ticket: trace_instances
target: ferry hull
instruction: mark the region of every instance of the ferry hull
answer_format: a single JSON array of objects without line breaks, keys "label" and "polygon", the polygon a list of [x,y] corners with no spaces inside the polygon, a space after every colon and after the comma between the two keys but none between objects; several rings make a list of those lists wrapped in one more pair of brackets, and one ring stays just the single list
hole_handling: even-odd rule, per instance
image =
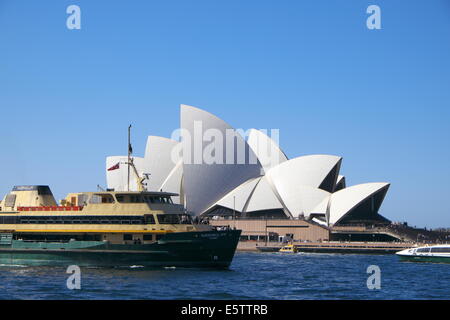
[{"label": "ferry hull", "polygon": [[399,255],[401,261],[414,262],[420,262],[439,263],[450,263],[450,257],[427,256],[413,256]]},{"label": "ferry hull", "polygon": [[10,265],[67,265],[111,267],[131,266],[135,265],[147,267],[190,267],[213,268],[228,268],[232,261],[240,236],[241,230],[187,232],[169,233],[156,243],[152,244],[133,244],[129,245],[115,244],[99,241],[72,241],[64,243],[27,242],[19,240],[13,240],[10,245],[0,245],[0,263]]}]

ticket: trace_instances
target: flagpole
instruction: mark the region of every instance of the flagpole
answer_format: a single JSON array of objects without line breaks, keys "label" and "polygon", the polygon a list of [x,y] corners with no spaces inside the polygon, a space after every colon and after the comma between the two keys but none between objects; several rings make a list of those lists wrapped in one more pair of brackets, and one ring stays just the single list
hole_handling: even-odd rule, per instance
[{"label": "flagpole", "polygon": [[127,160],[128,166],[127,184],[127,191],[130,191],[130,173],[131,155],[131,123],[128,128],[128,162]]}]

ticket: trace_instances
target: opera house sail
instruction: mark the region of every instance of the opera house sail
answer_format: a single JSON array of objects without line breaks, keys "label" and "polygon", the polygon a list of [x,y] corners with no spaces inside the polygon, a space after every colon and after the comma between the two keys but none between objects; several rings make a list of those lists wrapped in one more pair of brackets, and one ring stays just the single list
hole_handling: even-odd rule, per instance
[{"label": "opera house sail", "polygon": [[[329,227],[344,225],[390,221],[378,213],[389,188],[389,183],[379,182],[347,186],[347,178],[340,173],[343,158],[336,155],[306,155],[289,159],[276,142],[265,131],[253,129],[247,131],[245,137],[241,132],[211,113],[192,106],[180,105],[180,116],[179,141],[163,137],[149,136],[143,157],[134,157],[134,163],[140,175],[146,176],[145,185],[148,191],[163,191],[177,194],[173,201],[183,205],[189,214],[204,217],[273,218],[310,221]],[[107,188],[118,191],[132,190],[137,183],[132,176],[128,185],[126,167],[127,156],[113,156],[106,159]]]}]

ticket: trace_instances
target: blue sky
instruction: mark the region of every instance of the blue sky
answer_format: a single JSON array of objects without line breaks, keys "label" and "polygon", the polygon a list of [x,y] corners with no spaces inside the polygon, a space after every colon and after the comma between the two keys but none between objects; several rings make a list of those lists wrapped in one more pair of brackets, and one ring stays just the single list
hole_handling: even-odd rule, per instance
[{"label": "blue sky", "polygon": [[[179,125],[179,104],[188,104],[208,110],[238,128],[280,128],[280,144],[289,157],[320,153],[344,156],[342,171],[350,185],[367,182],[387,181],[393,183],[380,212],[390,219],[428,227],[450,227],[450,147],[450,3],[445,0],[421,1],[301,1],[297,0],[157,1],[42,1],[0,0],[0,169],[0,192],[2,196],[17,184],[49,184],[59,199],[69,192],[94,190],[97,184],[105,185],[104,160],[106,155],[126,154],[127,126],[132,122],[135,155],[143,155],[147,134],[169,136]],[[366,8],[372,4],[380,5],[382,30],[368,30]],[[71,3],[81,7],[81,30],[68,30],[66,9]]]}]

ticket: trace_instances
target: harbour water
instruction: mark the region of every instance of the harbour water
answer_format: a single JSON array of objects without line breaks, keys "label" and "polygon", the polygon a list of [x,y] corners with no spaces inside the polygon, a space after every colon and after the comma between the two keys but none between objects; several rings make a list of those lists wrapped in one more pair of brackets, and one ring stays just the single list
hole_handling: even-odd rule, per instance
[{"label": "harbour water", "polygon": [[[69,290],[65,284],[69,276],[64,267],[53,267],[0,266],[0,299],[235,299],[429,299],[450,299],[450,264],[410,263],[399,261],[395,255],[286,254],[274,253],[250,253],[238,252],[229,270],[177,269],[173,268],[157,269],[147,269],[136,266],[127,266],[115,268],[81,268],[81,290]],[[377,265],[381,271],[381,288],[372,290],[367,287],[368,274],[366,269],[371,265]]]}]

